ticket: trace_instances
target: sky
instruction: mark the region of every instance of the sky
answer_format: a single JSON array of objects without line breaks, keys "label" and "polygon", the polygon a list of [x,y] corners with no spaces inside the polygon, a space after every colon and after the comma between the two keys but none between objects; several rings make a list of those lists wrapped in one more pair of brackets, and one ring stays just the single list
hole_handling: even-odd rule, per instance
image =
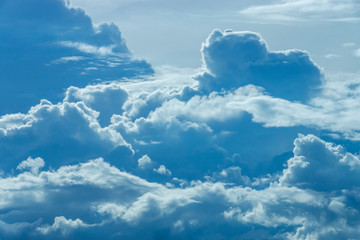
[{"label": "sky", "polygon": [[103,0],[2,0],[0,7],[0,239],[264,239],[359,239],[360,233],[360,85],[360,0],[313,0],[235,1]]}]

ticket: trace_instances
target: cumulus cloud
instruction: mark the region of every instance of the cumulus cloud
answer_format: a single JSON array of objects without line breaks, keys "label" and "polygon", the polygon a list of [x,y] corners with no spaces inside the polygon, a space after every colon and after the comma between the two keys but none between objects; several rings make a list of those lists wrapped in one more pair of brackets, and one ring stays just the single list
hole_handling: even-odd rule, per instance
[{"label": "cumulus cloud", "polygon": [[151,166],[153,163],[149,156],[147,155],[143,155],[142,157],[138,159],[138,167],[144,169],[145,169],[149,167],[151,167]]},{"label": "cumulus cloud", "polygon": [[[57,161],[58,155],[70,162],[88,159],[89,155],[96,157],[107,152],[112,151],[118,147],[126,149],[129,155],[132,151],[131,146],[125,141],[120,133],[107,127],[101,127],[97,119],[99,113],[88,107],[82,102],[70,103],[66,102],[55,105],[43,99],[40,104],[35,106],[26,114],[4,115],[1,119],[0,127],[2,134],[0,137],[2,158],[6,156],[7,161],[1,161],[1,165],[2,169],[6,169],[15,168],[18,163],[29,155],[36,155],[51,160],[51,166],[59,166],[63,163]],[[29,160],[19,165],[19,168],[29,167],[34,164],[33,169],[36,173],[36,165],[40,166],[40,160]]]},{"label": "cumulus cloud", "polygon": [[49,226],[39,227],[37,229],[40,233],[45,235],[55,231],[60,231],[63,235],[67,235],[73,230],[77,228],[86,227],[88,227],[88,225],[84,223],[83,222],[82,220],[78,219],[78,218],[74,220],[68,219],[62,216],[58,217],[55,217],[53,225]]},{"label": "cumulus cloud", "polygon": [[288,167],[284,170],[283,175],[280,179],[280,184],[285,185],[294,185],[303,188],[309,188],[321,191],[340,190],[355,185],[359,184],[359,180],[356,178],[357,174],[360,170],[360,161],[359,157],[345,151],[341,146],[328,143],[311,134],[306,136],[301,136],[294,141],[294,157],[288,160]]},{"label": "cumulus cloud", "polygon": [[165,165],[160,165],[159,168],[155,169],[157,168],[153,169],[153,170],[158,173],[162,175],[169,175],[169,176],[171,175],[171,171],[164,166]]},{"label": "cumulus cloud", "polygon": [[[3,1],[0,30],[10,34],[0,38],[11,54],[20,52],[19,58],[5,66],[8,76],[15,72],[15,80],[29,75],[29,81],[38,81],[33,88],[64,90],[65,98],[58,101],[41,100],[40,104],[27,103],[34,106],[28,111],[0,116],[0,239],[109,239],[113,238],[136,239],[215,239],[353,239],[359,236],[359,181],[356,177],[360,169],[359,150],[360,128],[358,123],[359,95],[359,76],[355,74],[326,79],[307,53],[301,50],[271,51],[258,33],[214,30],[202,45],[203,72],[184,70],[165,67],[151,77],[152,69],[146,62],[133,60],[117,27],[112,24],[94,26],[83,10],[73,8],[59,0],[35,0],[37,10],[43,10],[37,15],[31,2]],[[30,63],[18,69],[13,67],[24,54]],[[47,97],[41,92],[34,92],[19,80],[12,87],[19,85],[37,96]],[[340,7],[352,2],[339,3],[322,1]],[[301,11],[305,12],[305,1],[298,1]],[[281,4],[291,8],[295,2],[285,1]],[[10,87],[5,92],[18,96]],[[94,78],[111,81],[92,82]],[[42,75],[35,79],[35,72]]]},{"label": "cumulus cloud", "polygon": [[133,60],[131,54],[126,45],[117,26],[105,23],[98,26],[94,26],[91,19],[82,9],[68,7],[64,0],[51,0],[47,1],[39,0],[30,1],[10,0],[4,0],[1,5],[0,16],[1,25],[0,30],[1,35],[0,42],[2,46],[0,53],[3,59],[12,59],[8,61],[1,61],[1,75],[4,82],[0,91],[1,114],[19,112],[25,112],[32,106],[36,104],[43,98],[53,101],[62,101],[64,89],[72,85],[77,86],[85,86],[91,82],[102,80],[116,80],[121,78],[154,73],[149,64],[142,60]]},{"label": "cumulus cloud", "polygon": [[200,89],[207,92],[232,89],[249,84],[253,84],[262,87],[273,96],[284,98],[290,100],[304,101],[308,100],[312,93],[320,86],[322,75],[319,68],[315,65],[307,53],[299,50],[292,50],[273,52],[268,50],[265,42],[258,34],[251,32],[238,32],[230,30],[226,30],[222,32],[218,30],[214,30],[203,44],[201,50],[204,64],[206,71],[198,77]]},{"label": "cumulus cloud", "polygon": [[117,82],[111,82],[113,83],[108,83],[93,85],[86,86],[85,88],[71,87],[67,88],[65,99],[64,97],[64,102],[73,102],[75,103],[80,101],[85,103],[90,108],[99,112],[99,120],[100,124],[105,126],[109,124],[111,119],[112,115],[117,114],[121,114],[123,111],[122,105],[124,104],[128,97],[128,92],[123,88],[121,83]]},{"label": "cumulus cloud", "polygon": [[[274,175],[271,182],[261,187],[242,186],[228,182],[193,181],[178,187],[175,179],[169,186],[150,182],[120,170],[101,159],[91,160],[85,163],[69,166],[64,166],[52,171],[42,171],[37,175],[27,173],[1,178],[1,207],[4,211],[2,215],[9,219],[15,215],[13,211],[5,210],[17,207],[23,216],[35,223],[19,222],[15,224],[23,224],[23,228],[19,228],[17,233],[30,239],[37,239],[58,233],[55,238],[88,236],[89,239],[106,238],[120,231],[126,231],[127,238],[139,238],[141,233],[153,235],[161,232],[169,238],[186,239],[189,233],[196,238],[207,238],[215,235],[220,238],[243,237],[260,234],[268,239],[327,239],[330,235],[334,238],[353,238],[357,236],[360,223],[357,210],[358,198],[357,182],[352,177],[346,180],[348,184],[341,184],[341,191],[326,192],[328,182],[319,179],[317,171],[331,177],[342,175],[344,180],[349,175],[346,171],[356,171],[358,169],[340,168],[340,172],[330,172],[326,169],[337,169],[339,164],[350,167],[341,157],[349,154],[340,147],[324,141],[312,135],[300,136],[295,140],[294,157],[288,160],[288,165],[280,175]],[[304,157],[314,169],[310,174],[298,174],[302,171],[292,165],[293,159]],[[327,160],[323,169],[313,162],[321,161],[334,154],[339,161]],[[16,233],[6,232],[0,227],[1,234],[14,239]],[[297,181],[286,181],[290,172],[297,175]],[[219,174],[224,175],[234,172],[237,168],[230,168]],[[13,200],[26,197],[27,201],[15,201]],[[40,205],[43,210],[32,211]],[[87,235],[86,232],[95,232],[95,235]],[[36,222],[40,216],[45,219]],[[83,193],[87,195],[78,200]],[[301,180],[307,181],[305,186]],[[94,194],[88,194],[90,189]],[[55,210],[48,211],[49,207]],[[325,158],[318,160],[319,156]],[[217,231],[212,230],[215,226]]]},{"label": "cumulus cloud", "polygon": [[38,174],[40,169],[43,167],[44,167],[45,163],[43,159],[41,158],[36,158],[34,159],[30,157],[28,159],[21,162],[17,167],[17,169],[22,170],[26,169],[30,169],[31,172],[35,174]]},{"label": "cumulus cloud", "polygon": [[[194,80],[187,75],[178,74],[175,79],[168,74],[156,80],[157,75],[150,78],[122,81],[104,82],[84,87],[69,87],[62,103],[53,104],[45,100],[26,114],[11,114],[0,117],[0,130],[3,153],[9,160],[1,163],[4,169],[16,168],[19,163],[30,155],[47,159],[53,168],[62,164],[56,160],[60,156],[69,164],[100,156],[105,157],[118,167],[138,171],[138,160],[146,154],[168,168],[181,178],[200,178],[208,171],[219,171],[223,168],[229,168],[236,161],[244,174],[256,174],[261,165],[263,173],[281,170],[281,165],[291,153],[293,139],[301,131],[308,133],[319,129],[350,139],[359,139],[356,115],[357,96],[356,89],[356,76],[350,76],[348,80],[326,81],[318,95],[307,104],[295,102],[269,95],[263,87],[244,83],[244,87],[235,79],[233,88],[221,91],[221,84],[209,94],[200,87],[200,92],[194,85],[205,73]],[[220,43],[228,35],[238,40],[243,38],[255,38],[249,42],[265,47],[261,51],[267,51],[264,41],[255,33],[223,32],[216,31],[210,35],[219,34]],[[156,172],[151,173],[139,170],[140,176],[156,179]],[[268,147],[268,138],[280,144],[276,146]],[[248,151],[262,145],[262,151]],[[221,68],[214,67],[219,75],[223,74]],[[279,163],[273,164],[277,156],[281,159]],[[253,64],[244,54],[244,62],[248,61]],[[26,144],[18,146],[18,140]],[[219,62],[228,60],[218,58]],[[235,160],[238,154],[241,160]],[[319,70],[311,61],[312,66]],[[303,61],[300,55],[299,63]]]}]

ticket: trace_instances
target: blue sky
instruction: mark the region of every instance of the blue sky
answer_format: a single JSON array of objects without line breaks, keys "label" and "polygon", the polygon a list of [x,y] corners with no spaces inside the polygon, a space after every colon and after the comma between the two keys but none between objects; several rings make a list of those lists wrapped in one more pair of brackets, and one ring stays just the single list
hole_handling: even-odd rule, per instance
[{"label": "blue sky", "polygon": [[219,1],[107,0],[103,1],[63,0],[5,0],[0,3],[0,186],[0,239],[357,239],[360,234],[360,184],[358,176],[360,171],[360,95],[360,32],[360,2],[356,0]]}]

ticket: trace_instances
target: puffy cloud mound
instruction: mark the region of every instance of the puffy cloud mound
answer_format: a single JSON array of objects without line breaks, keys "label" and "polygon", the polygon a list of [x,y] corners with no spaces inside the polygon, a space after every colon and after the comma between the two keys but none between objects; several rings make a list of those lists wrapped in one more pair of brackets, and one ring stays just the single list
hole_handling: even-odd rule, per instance
[{"label": "puffy cloud mound", "polygon": [[280,183],[284,185],[294,185],[303,188],[309,188],[322,191],[337,190],[345,189],[360,184],[360,180],[357,176],[360,171],[360,161],[359,157],[350,153],[346,152],[342,146],[329,143],[326,142],[313,135],[304,136],[302,135],[294,141],[295,147],[293,151],[294,157],[288,160],[288,167],[284,170],[283,175],[280,180]]},{"label": "puffy cloud mound", "polygon": [[[252,239],[256,237],[260,239],[355,239],[359,233],[360,220],[358,206],[360,202],[358,182],[349,172],[359,170],[358,157],[343,157],[352,155],[340,147],[322,140],[312,135],[298,137],[295,141],[294,156],[288,160],[288,165],[282,173],[250,179],[242,175],[238,167],[229,168],[202,181],[190,181],[174,178],[165,184],[150,182],[119,169],[100,158],[83,163],[63,166],[55,170],[42,171],[35,174],[26,170],[20,174],[0,177],[0,207],[1,211],[0,236],[9,239],[16,239],[20,237],[28,239],[101,239],[119,236],[129,239],[188,239],[190,235],[195,239],[229,239],[233,238]],[[326,178],[341,176],[347,183],[335,189],[326,182],[318,177],[318,173],[327,173]],[[295,158],[302,158],[308,161],[308,166],[313,166],[314,170],[308,174],[302,174],[300,169],[295,167],[293,163]],[[316,161],[322,162],[335,155],[339,160],[329,159],[321,169]],[[337,169],[341,163],[346,167],[337,171],[328,171],[328,169]],[[288,180],[290,174],[296,175],[296,181]],[[237,178],[242,178],[241,186]],[[29,159],[25,162],[35,162]]]},{"label": "puffy cloud mound", "polygon": [[223,33],[219,30],[214,30],[203,44],[201,50],[203,61],[206,71],[201,75],[197,77],[199,83],[200,89],[206,92],[218,91],[222,89],[228,90],[249,84],[257,85],[262,87],[273,96],[287,99],[293,101],[306,101],[320,85],[322,76],[319,68],[315,65],[306,52],[299,50],[273,51],[269,51],[264,41],[259,34],[251,32],[238,32],[226,29]]},{"label": "puffy cloud mound", "polygon": [[62,99],[64,90],[71,85],[78,86],[84,86],[92,81],[122,79],[120,78],[154,73],[149,64],[141,60],[133,60],[117,26],[113,24],[103,24],[99,26],[94,26],[89,16],[81,9],[69,8],[64,0],[34,0],[30,1],[14,0],[3,0],[0,7],[0,53],[1,57],[0,64],[0,72],[2,84],[0,91],[0,114],[22,111],[27,111],[29,107],[38,103],[42,97],[52,101],[58,101]]},{"label": "puffy cloud mound", "polygon": [[[53,104],[43,99],[41,103],[31,108],[27,114],[20,114],[6,115],[0,118],[0,165],[3,170],[8,170],[15,167],[22,160],[30,155],[34,155],[39,156],[51,162],[51,166],[60,166],[65,162],[77,162],[85,160],[92,157],[97,157],[112,151],[121,149],[125,150],[123,157],[132,154],[131,146],[124,140],[121,134],[108,127],[101,127],[98,121],[98,117],[99,113],[86,106],[83,102],[69,103],[68,102]],[[30,158],[26,161],[21,163],[17,168],[21,169],[29,168],[36,173],[41,165],[41,160],[37,158],[33,159]],[[62,157],[63,161],[58,161],[58,157]]]},{"label": "puffy cloud mound", "polygon": [[142,157],[138,159],[138,167],[142,169],[145,169],[151,167],[151,166],[153,163],[149,156],[147,155],[143,155]]},{"label": "puffy cloud mound", "polygon": [[39,157],[34,159],[30,157],[28,159],[21,162],[17,167],[17,169],[22,170],[26,169],[30,169],[32,173],[37,174],[39,173],[39,171],[44,165],[45,164],[43,159]]},{"label": "puffy cloud mound", "polygon": [[83,222],[83,221],[77,218],[78,219],[74,220],[69,219],[69,220],[62,216],[58,217],[56,217],[52,226],[50,226],[38,227],[37,230],[43,234],[46,235],[52,232],[56,231],[60,231],[63,235],[67,235],[74,229],[82,227],[87,227],[88,225],[84,223]]}]

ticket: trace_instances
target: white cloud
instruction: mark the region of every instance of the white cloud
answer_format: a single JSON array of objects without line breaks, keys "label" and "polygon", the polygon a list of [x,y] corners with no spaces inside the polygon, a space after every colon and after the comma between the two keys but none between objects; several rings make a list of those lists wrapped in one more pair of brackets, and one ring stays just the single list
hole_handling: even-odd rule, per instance
[{"label": "white cloud", "polygon": [[[43,98],[56,102],[61,101],[63,96],[63,90],[71,86],[84,86],[99,80],[103,81],[114,80],[127,77],[129,78],[153,73],[151,66],[143,60],[133,59],[117,26],[111,23],[104,23],[94,26],[91,18],[80,8],[70,8],[65,5],[67,1],[61,0],[50,1],[34,0],[30,3],[16,0],[3,0],[0,31],[8,36],[0,40],[7,46],[6,50],[0,50],[0,54],[3,59],[13,59],[9,61],[1,61],[1,68],[6,70],[3,74],[3,79],[13,79],[2,86],[0,90],[0,114],[10,113],[25,112],[32,106],[36,104]],[[25,39],[23,35],[33,36]],[[25,60],[27,64],[23,64]]]},{"label": "white cloud", "polygon": [[[359,77],[354,75],[347,79],[320,82],[322,76],[320,70],[307,53],[299,50],[269,51],[264,40],[257,33],[215,30],[201,47],[205,71],[192,78],[189,69],[173,73],[174,69],[164,67],[160,76],[146,77],[68,88],[64,101],[56,104],[43,100],[26,114],[3,115],[0,119],[0,160],[5,171],[0,178],[0,236],[6,232],[24,231],[24,238],[37,238],[41,234],[48,235],[60,233],[75,239],[92,227],[105,228],[97,233],[104,239],[117,236],[127,239],[140,239],[139,234],[159,238],[181,239],[190,236],[199,239],[210,239],[209,234],[218,239],[244,238],[260,232],[265,238],[326,239],[331,233],[337,238],[353,238],[359,235],[360,218],[358,213],[359,195],[357,174],[360,170],[360,157],[337,145],[328,143],[313,135],[300,136],[296,139],[292,157],[287,153],[289,136],[302,127],[303,131],[326,130],[349,139],[360,139],[359,114]],[[86,66],[83,76],[93,72],[122,68],[138,72],[138,65],[131,61],[122,62],[121,53],[128,53],[117,27],[105,24],[93,29],[88,36],[60,39],[60,48],[69,51],[65,56],[55,55],[55,62],[78,64],[86,60],[97,62]],[[335,14],[335,8],[343,12],[349,11],[352,0],[339,3],[329,1],[284,1],[277,6],[285,18],[300,18],[292,15],[295,8],[302,14],[313,16],[319,12]],[[251,14],[262,11],[271,16],[276,11],[269,6],[244,10]],[[279,167],[270,170],[266,165],[272,158],[279,166],[288,159],[285,169]],[[243,157],[239,151],[253,151],[259,158]],[[313,99],[309,92],[321,84],[322,88]],[[149,156],[163,164],[155,169]],[[43,155],[47,156],[49,169],[41,170],[45,165]],[[30,155],[43,157],[18,162]],[[80,10],[69,9],[83,17],[89,20]],[[15,166],[19,170],[28,170],[14,175]],[[91,59],[80,54],[97,55]],[[125,76],[116,71],[113,77]],[[140,171],[143,167],[154,171]],[[175,176],[173,179],[159,175]],[[264,171],[256,169],[260,164]],[[124,149],[132,153],[127,156]],[[282,137],[280,142],[274,137]]]},{"label": "white cloud", "polygon": [[[26,114],[4,115],[0,121],[0,128],[3,135],[0,140],[7,148],[9,164],[15,165],[18,158],[24,158],[24,154],[30,155],[34,151],[40,148],[45,149],[52,149],[55,143],[61,151],[59,156],[70,157],[69,154],[76,154],[76,148],[81,149],[85,146],[89,146],[89,149],[84,152],[79,152],[78,158],[84,157],[88,154],[94,153],[98,154],[108,152],[118,147],[125,147],[132,153],[132,147],[125,141],[120,133],[109,127],[101,127],[98,121],[99,113],[88,107],[82,102],[70,102],[59,103],[55,105],[45,100],[43,100],[40,104],[35,106]],[[20,146],[11,143],[23,137],[26,136],[22,141],[24,143]],[[51,163],[54,164],[58,166],[55,161]],[[21,148],[21,151],[15,150]]]},{"label": "white cloud", "polygon": [[360,19],[357,15],[360,6],[358,0],[346,0],[342,1],[330,0],[285,0],[281,1],[277,1],[272,4],[264,5],[254,6],[241,10],[240,14],[248,17],[260,19],[266,19],[276,21],[307,21],[311,20],[352,21],[359,21]]},{"label": "white cloud", "polygon": [[70,166],[64,166],[60,168],[55,172],[42,172],[39,177],[44,180],[48,183],[56,186],[79,185],[86,185],[88,184],[97,186],[103,188],[107,188],[122,187],[126,188],[128,183],[134,189],[138,188],[150,188],[155,187],[158,185],[149,183],[142,179],[118,170],[117,168],[112,166],[104,160],[100,158],[93,160],[81,164]]},{"label": "white cloud", "polygon": [[330,53],[330,54],[325,55],[325,58],[330,59],[332,59],[340,57],[339,55]]},{"label": "white cloud", "polygon": [[37,230],[42,234],[46,235],[52,232],[56,231],[60,231],[63,235],[67,235],[72,231],[78,228],[90,227],[89,226],[89,225],[85,223],[80,219],[78,219],[78,218],[74,220],[70,219],[67,219],[63,216],[58,216],[60,217],[55,217],[53,225],[49,226],[38,227]]},{"label": "white cloud", "polygon": [[[261,228],[274,238],[273,229],[279,230],[284,234],[277,237],[284,240],[287,236],[293,239],[304,239],[313,237],[317,239],[326,238],[331,233],[330,228],[334,230],[334,236],[345,236],[349,238],[356,236],[360,222],[356,208],[357,200],[353,187],[359,184],[355,181],[348,181],[349,185],[342,185],[341,190],[331,193],[317,190],[320,183],[324,188],[328,182],[317,179],[308,179],[309,175],[301,175],[291,166],[292,158],[280,179],[280,185],[274,181],[260,189],[227,184],[219,182],[193,181],[187,186],[177,187],[148,182],[131,174],[123,172],[99,158],[85,163],[69,166],[64,166],[54,171],[43,171],[36,175],[25,172],[13,177],[0,178],[0,205],[2,210],[17,207],[21,213],[36,218],[41,216],[45,219],[54,219],[54,223],[42,223],[19,228],[20,232],[30,228],[44,235],[60,232],[65,236],[76,236],[76,232],[93,227],[106,227],[101,236],[108,236],[126,228],[129,237],[136,236],[140,229],[144,233],[151,233],[157,225],[176,230],[174,235],[193,230],[198,231],[205,226],[222,226],[226,229],[222,236],[228,237],[238,229],[239,237],[249,233],[244,226],[253,226],[251,231]],[[315,171],[322,171],[335,179],[345,173],[335,164],[345,165],[351,171],[349,164],[338,161],[348,154],[342,148],[323,141],[311,135],[299,137],[295,142],[294,158],[304,156],[310,163],[309,167],[317,160],[323,167],[313,165]],[[54,215],[59,206],[64,213],[71,209],[72,216],[84,216],[86,219],[75,217],[69,219],[61,215]],[[296,172],[298,181],[290,183],[287,179],[291,168]],[[89,191],[90,186],[94,194],[86,195],[78,206],[77,197]],[[45,212],[34,215],[33,208],[40,203]],[[85,217],[98,213],[96,223],[93,217]],[[56,197],[68,195],[72,197],[62,199]],[[309,188],[300,183],[308,181]],[[27,199],[27,201],[14,201],[19,198]],[[326,169],[338,169],[332,173]],[[198,236],[207,236],[200,231]],[[310,177],[318,177],[317,172]],[[45,210],[50,206],[53,211]],[[351,198],[355,203],[347,201]],[[335,155],[337,162],[332,160]],[[151,229],[146,226],[151,225]]]},{"label": "white cloud", "polygon": [[91,54],[93,54],[103,56],[110,55],[114,54],[112,50],[115,46],[116,45],[110,46],[112,45],[106,46],[101,46],[99,47],[92,45],[80,42],[63,41],[59,43],[63,46],[71,48],[74,48],[84,53]]},{"label": "white cloud", "polygon": [[356,44],[353,42],[346,42],[348,43],[343,43],[342,46],[343,47],[347,48],[354,47]]},{"label": "white cloud", "polygon": [[196,123],[201,126],[215,120],[221,123],[237,118],[239,119],[246,113],[252,114],[254,122],[262,123],[267,127],[287,127],[298,126],[317,127],[337,133],[342,133],[344,137],[352,139],[359,139],[359,133],[360,129],[357,120],[359,100],[358,91],[358,84],[359,76],[355,74],[345,74],[334,77],[328,77],[324,83],[321,92],[307,104],[292,102],[279,98],[274,98],[265,94],[261,88],[249,85],[239,88],[234,91],[227,91],[219,93],[215,92],[209,95],[196,95],[185,102],[175,98],[165,100],[160,107],[153,109],[146,118],[141,118],[137,119],[133,122],[129,119],[117,117],[113,118],[114,127],[119,126],[120,122],[127,130],[134,129],[141,130],[147,123],[160,124],[174,123],[179,119],[186,121]]},{"label": "white cloud", "polygon": [[349,186],[360,183],[356,177],[358,172],[360,172],[360,159],[356,156],[347,152],[339,145],[328,143],[320,139],[313,135],[309,135],[305,136],[299,136],[294,143],[295,147],[293,151],[294,157],[288,160],[288,167],[283,171],[283,175],[279,181],[281,185],[289,186],[297,186],[301,188],[309,188],[322,191],[327,191],[339,189],[349,188]]},{"label": "white cloud", "polygon": [[171,171],[164,166],[165,165],[160,165],[159,168],[155,169],[157,168],[153,169],[153,170],[158,173],[162,175],[167,175],[171,176]]},{"label": "white cloud", "polygon": [[30,157],[28,159],[21,162],[17,167],[17,169],[22,170],[26,169],[30,169],[30,171],[34,174],[38,174],[40,169],[43,167],[44,167],[45,163],[43,159],[38,157],[34,159]]},{"label": "white cloud", "polygon": [[153,163],[149,156],[147,155],[143,155],[142,157],[138,159],[138,167],[142,169],[145,169],[151,167],[151,166]]},{"label": "white cloud", "polygon": [[199,82],[199,88],[206,93],[214,91],[220,92],[223,89],[228,90],[251,84],[262,87],[273,96],[294,101],[306,102],[314,93],[316,89],[320,86],[322,78],[322,74],[319,68],[311,59],[308,53],[304,51],[294,49],[282,51],[269,51],[265,42],[259,34],[251,32],[242,32],[230,30],[222,31],[215,29],[203,44],[201,49],[203,64],[206,70],[196,78]]},{"label": "white cloud", "polygon": [[358,50],[357,48],[354,52],[354,54],[356,57],[360,57],[360,47]]},{"label": "white cloud", "polygon": [[51,62],[54,64],[64,64],[69,62],[73,62],[80,61],[86,59],[85,57],[81,56],[69,56],[65,57],[62,57]]},{"label": "white cloud", "polygon": [[95,85],[89,85],[84,88],[70,87],[67,89],[65,99],[64,97],[64,102],[71,102],[75,103],[80,101],[85,103],[88,107],[100,113],[98,119],[100,124],[105,126],[109,124],[111,119],[112,115],[117,114],[121,114],[123,111],[123,103],[127,100],[128,96],[128,92],[123,88],[121,82],[112,82],[110,83],[103,83]]}]

